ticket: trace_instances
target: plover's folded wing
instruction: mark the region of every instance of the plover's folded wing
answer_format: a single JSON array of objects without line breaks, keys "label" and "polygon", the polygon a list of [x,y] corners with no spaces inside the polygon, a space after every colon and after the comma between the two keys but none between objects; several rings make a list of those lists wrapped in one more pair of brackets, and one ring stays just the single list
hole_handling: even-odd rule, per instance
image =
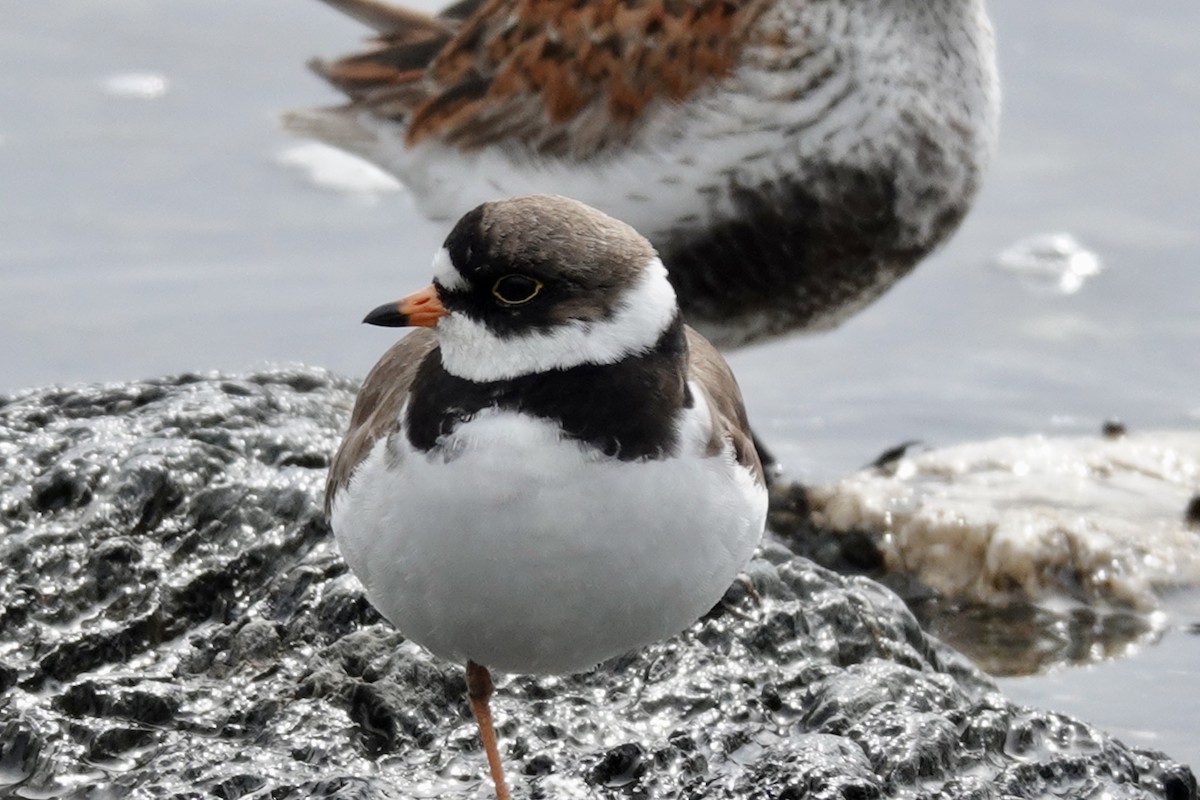
[{"label": "plover's folded wing", "polygon": [[366,377],[356,399],[347,434],[332,461],[326,485],[325,510],[327,518],[331,512],[335,495],[349,483],[355,469],[370,452],[376,441],[395,432],[399,426],[399,417],[420,364],[437,346],[437,340],[431,330],[421,329],[408,334],[389,349]]},{"label": "plover's folded wing", "polygon": [[689,353],[688,366],[688,380],[704,392],[712,419],[712,430],[709,446],[711,451],[722,452],[728,442],[732,447],[734,456],[753,476],[757,483],[765,485],[764,471],[754,443],[739,387],[731,370],[722,356],[703,336],[689,327],[686,330]]}]

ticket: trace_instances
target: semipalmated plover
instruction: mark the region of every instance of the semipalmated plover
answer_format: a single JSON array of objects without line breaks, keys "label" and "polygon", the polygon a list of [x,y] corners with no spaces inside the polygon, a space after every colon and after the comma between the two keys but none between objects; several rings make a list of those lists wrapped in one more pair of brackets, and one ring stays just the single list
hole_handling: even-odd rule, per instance
[{"label": "semipalmated plover", "polygon": [[749,558],[763,531],[768,497],[736,383],[724,360],[706,340],[683,324],[666,270],[650,243],[631,227],[579,202],[556,196],[530,196],[485,203],[459,220],[435,258],[432,285],[369,313],[366,323],[419,327],[385,353],[361,386],[346,436],[331,465],[325,506],[341,551],[372,604],[407,637],[443,658],[466,664],[468,690],[500,798],[507,798],[488,703],[492,687],[489,669],[523,673],[571,673],[683,630],[715,605]]},{"label": "semipalmated plover", "polygon": [[341,107],[294,112],[285,117],[288,127],[371,160],[404,181],[428,216],[453,219],[487,198],[549,191],[575,197],[633,225],[650,239],[664,259],[687,320],[721,348],[794,330],[830,328],[883,292],[956,228],[972,201],[995,144],[999,97],[992,32],[982,0],[464,0],[433,16],[374,0],[325,0],[375,29],[377,36],[367,51],[332,61],[314,60],[313,68],[350,98]]}]

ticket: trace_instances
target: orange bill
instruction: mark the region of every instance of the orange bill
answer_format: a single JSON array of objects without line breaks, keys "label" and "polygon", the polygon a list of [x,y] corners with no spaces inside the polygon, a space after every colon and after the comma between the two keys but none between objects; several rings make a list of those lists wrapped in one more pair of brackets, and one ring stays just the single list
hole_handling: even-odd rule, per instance
[{"label": "orange bill", "polygon": [[439,319],[447,313],[443,305],[435,285],[432,284],[420,291],[410,294],[398,301],[384,304],[374,309],[362,321],[368,324],[391,327],[419,326],[424,327],[434,327]]}]

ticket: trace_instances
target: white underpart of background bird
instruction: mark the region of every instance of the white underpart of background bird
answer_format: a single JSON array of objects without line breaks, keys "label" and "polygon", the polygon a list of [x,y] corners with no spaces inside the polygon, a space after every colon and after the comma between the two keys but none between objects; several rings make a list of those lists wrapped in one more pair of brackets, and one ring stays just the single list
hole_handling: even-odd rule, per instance
[{"label": "white underpart of background bird", "polygon": [[[424,214],[451,219],[483,201],[507,195],[550,192],[571,196],[629,222],[656,244],[666,263],[689,321],[720,346],[733,346],[790,331],[830,328],[878,296],[953,231],[971,203],[995,146],[1000,101],[992,33],[982,0],[777,0],[731,4],[748,24],[726,34],[737,37],[735,61],[679,99],[652,97],[614,141],[592,146],[604,109],[598,100],[558,127],[536,119],[542,107],[526,97],[517,112],[529,115],[528,126],[468,143],[432,133],[411,144],[403,120],[382,114],[370,99],[333,109],[293,112],[288,126],[356,153],[397,175],[410,189]],[[486,127],[490,94],[472,111]],[[584,69],[566,61],[566,76]],[[336,84],[337,63],[324,67]],[[681,5],[707,8],[703,0]],[[511,0],[514,15],[525,7]]]}]

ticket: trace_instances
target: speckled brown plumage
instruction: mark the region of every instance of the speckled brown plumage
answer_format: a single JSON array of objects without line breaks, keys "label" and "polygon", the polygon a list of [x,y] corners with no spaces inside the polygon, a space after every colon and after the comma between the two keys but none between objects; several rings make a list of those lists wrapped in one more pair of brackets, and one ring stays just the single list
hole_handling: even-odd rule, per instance
[{"label": "speckled brown plumage", "polygon": [[506,195],[556,193],[573,197],[631,224],[655,245],[666,264],[687,321],[721,349],[797,331],[831,328],[883,293],[953,232],[971,205],[995,145],[999,100],[993,36],[983,0],[601,0],[585,3],[550,0],[467,0],[435,17],[399,10],[392,17],[378,0],[326,0],[381,31],[375,49],[316,67],[351,98],[345,106],[294,112],[285,119],[289,128],[358,154],[400,177],[426,216],[453,219],[477,204]]},{"label": "speckled brown plumage", "polygon": [[[626,140],[653,101],[680,102],[732,68],[751,22],[764,5],[763,0],[600,0],[582,3],[571,0],[475,0],[433,17],[398,10],[390,21],[378,5],[373,16],[362,10],[355,15],[383,28],[373,49],[329,63],[316,61],[313,68],[356,101],[383,118],[407,120],[406,141],[410,146],[432,137],[469,150],[503,136],[527,138],[537,153],[588,156]],[[346,10],[358,3],[338,2]]]}]

